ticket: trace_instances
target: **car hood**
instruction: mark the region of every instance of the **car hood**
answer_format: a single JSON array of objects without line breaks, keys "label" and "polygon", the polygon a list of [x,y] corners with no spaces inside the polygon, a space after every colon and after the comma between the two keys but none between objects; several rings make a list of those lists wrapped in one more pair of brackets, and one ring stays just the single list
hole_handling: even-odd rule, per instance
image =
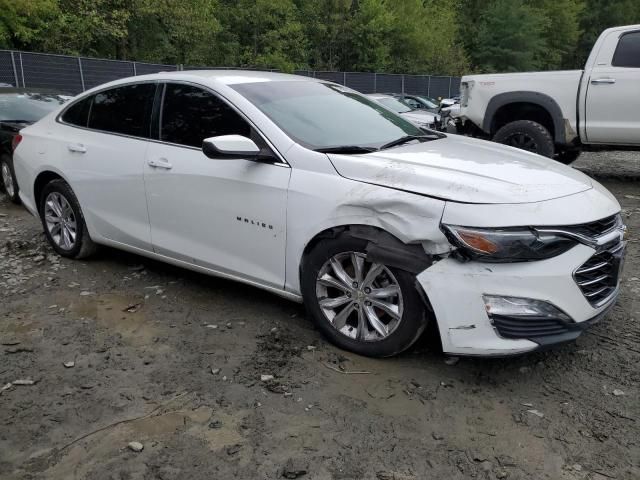
[{"label": "car hood", "polygon": [[413,123],[424,124],[432,124],[435,122],[437,115],[433,113],[426,111],[421,111],[417,110],[415,111],[401,113],[400,115]]},{"label": "car hood", "polygon": [[537,202],[575,194],[593,188],[589,177],[576,170],[544,157],[503,145],[456,135],[449,135],[441,139],[419,143],[414,143],[381,151],[360,155],[328,154],[329,158],[339,174],[349,179],[457,202],[484,204],[507,204]]}]

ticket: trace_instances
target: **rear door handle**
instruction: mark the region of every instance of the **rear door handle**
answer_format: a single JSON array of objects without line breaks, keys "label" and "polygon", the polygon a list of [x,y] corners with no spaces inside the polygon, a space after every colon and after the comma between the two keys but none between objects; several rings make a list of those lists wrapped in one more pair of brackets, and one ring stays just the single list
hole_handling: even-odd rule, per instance
[{"label": "rear door handle", "polygon": [[602,84],[615,84],[616,82],[617,81],[613,78],[598,78],[590,80],[592,81],[590,82],[595,85]]},{"label": "rear door handle", "polygon": [[71,152],[82,153],[86,153],[87,151],[86,147],[84,145],[80,144],[69,144],[67,149]]},{"label": "rear door handle", "polygon": [[152,159],[147,162],[149,166],[155,168],[159,168],[168,170],[172,169],[173,165],[169,163],[167,159],[163,158],[159,158],[161,159]]}]

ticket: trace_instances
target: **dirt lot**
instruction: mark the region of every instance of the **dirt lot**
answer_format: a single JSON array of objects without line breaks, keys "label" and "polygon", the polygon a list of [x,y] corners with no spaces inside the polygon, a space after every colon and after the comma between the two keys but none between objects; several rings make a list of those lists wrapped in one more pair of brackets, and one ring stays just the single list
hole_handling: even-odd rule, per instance
[{"label": "dirt lot", "polygon": [[[572,344],[548,352],[507,359],[464,358],[454,365],[428,337],[398,359],[373,360],[340,351],[326,343],[312,326],[300,306],[247,286],[192,273],[107,248],[90,262],[59,259],[46,245],[38,221],[0,195],[0,386],[19,380],[33,380],[34,385],[12,385],[0,393],[0,479],[273,479],[277,478],[406,480],[413,479],[640,479],[640,184],[627,178],[640,176],[640,154],[586,154],[576,166],[600,176],[621,202],[631,235],[621,297],[611,315]],[[145,449],[134,453],[128,442],[140,442]],[[274,375],[274,380],[261,381],[261,375]]]}]

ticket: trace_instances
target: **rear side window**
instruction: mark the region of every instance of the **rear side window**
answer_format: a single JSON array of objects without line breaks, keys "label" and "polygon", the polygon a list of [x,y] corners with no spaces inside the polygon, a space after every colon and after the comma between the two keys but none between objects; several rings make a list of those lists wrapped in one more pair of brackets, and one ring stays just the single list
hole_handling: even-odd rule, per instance
[{"label": "rear side window", "polygon": [[70,106],[64,113],[61,118],[65,123],[77,126],[86,127],[88,122],[88,117],[93,96],[90,96]]},{"label": "rear side window", "polygon": [[98,93],[93,98],[89,116],[88,128],[139,137],[149,137],[151,107],[155,91],[155,84],[134,84],[115,88]]},{"label": "rear side window", "polygon": [[167,142],[200,148],[204,139],[215,136],[235,134],[251,137],[251,128],[247,122],[227,104],[211,93],[200,88],[188,85],[178,84],[167,84],[164,97],[160,128],[160,139]]},{"label": "rear side window", "polygon": [[621,36],[616,49],[612,62],[612,66],[632,68],[640,68],[640,31],[627,33]]}]

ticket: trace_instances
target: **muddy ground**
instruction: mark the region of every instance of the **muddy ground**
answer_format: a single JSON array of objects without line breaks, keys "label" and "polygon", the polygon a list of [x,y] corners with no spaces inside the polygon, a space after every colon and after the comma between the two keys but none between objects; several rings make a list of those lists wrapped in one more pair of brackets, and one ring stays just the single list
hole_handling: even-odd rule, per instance
[{"label": "muddy ground", "polygon": [[[197,274],[110,249],[86,262],[58,258],[46,245],[38,221],[0,195],[0,388],[17,380],[33,380],[34,385],[12,385],[0,393],[0,479],[274,479],[278,478],[407,480],[412,479],[640,479],[640,182],[627,180],[640,172],[640,154],[586,154],[576,166],[599,176],[621,202],[631,235],[620,300],[608,319],[596,325],[574,343],[551,351],[507,359],[464,358],[452,365],[428,336],[410,351],[394,359],[372,360],[338,350],[321,338],[300,306],[247,286]],[[140,442],[144,449],[137,453],[128,448],[129,442]],[[260,375],[273,375],[275,379],[263,382]]]}]

